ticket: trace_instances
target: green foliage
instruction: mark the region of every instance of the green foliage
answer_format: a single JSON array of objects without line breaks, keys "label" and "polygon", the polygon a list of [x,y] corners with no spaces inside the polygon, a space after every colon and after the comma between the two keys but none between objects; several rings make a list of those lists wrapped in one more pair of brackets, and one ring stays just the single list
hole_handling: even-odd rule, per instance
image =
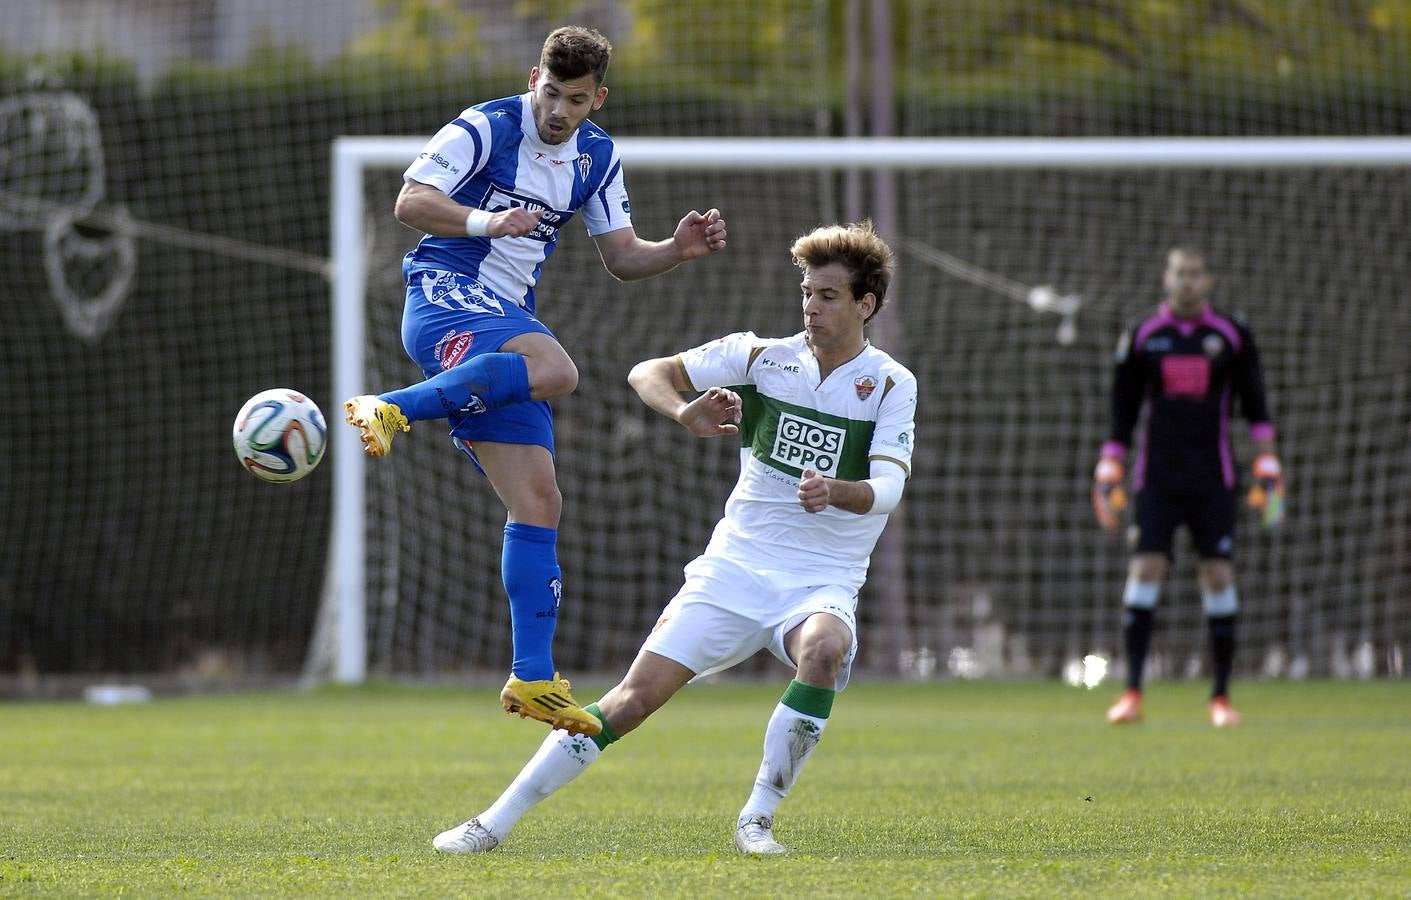
[{"label": "green foliage", "polygon": [[[894,3],[894,77],[905,134],[1102,134],[1403,133],[1411,127],[1411,110],[1403,100],[1411,49],[1411,0],[1052,0],[912,0]],[[759,0],[698,4],[650,0],[620,0],[632,28],[610,36],[617,48],[610,83],[624,94],[611,105],[615,133],[658,132],[689,108],[718,133],[812,133],[820,107],[840,121],[848,46],[859,48],[864,71],[872,60],[867,32],[848,33],[838,0]],[[158,83],[180,80],[234,102],[239,91],[323,97],[366,105],[373,114],[405,119],[406,97],[417,96],[425,109],[447,98],[434,117],[413,122],[412,134],[434,131],[446,113],[480,97],[499,96],[521,83],[532,59],[496,71],[479,53],[481,20],[458,0],[378,0],[386,20],[330,61],[318,62],[297,46],[266,36],[239,66],[217,67],[200,59],[175,63]],[[130,64],[96,53],[37,58],[0,52],[0,77],[14,84],[38,73],[79,85],[132,78]],[[578,4],[553,0],[516,0],[501,11],[544,29],[583,18]],[[366,131],[394,133],[401,123],[375,121]],[[1039,104],[1064,104],[1057,120]]]},{"label": "green foliage", "polygon": [[[1203,685],[1157,683],[1149,693],[1147,724],[1116,730],[1101,720],[1108,697],[1051,684],[854,684],[839,699],[829,728],[776,826],[792,855],[776,860],[741,859],[730,845],[730,827],[757,768],[761,730],[783,686],[778,684],[694,686],[605,754],[593,769],[528,815],[505,845],[485,858],[451,858],[432,852],[429,837],[489,804],[541,741],[541,728],[498,713],[493,692],[389,687],[166,700],[129,708],[40,703],[0,707],[0,791],[8,800],[0,828],[0,893],[267,896],[858,896],[1391,896],[1408,887],[1411,790],[1398,764],[1411,737],[1403,683],[1263,683],[1238,690],[1247,725],[1231,732],[1214,732],[1204,720]],[[544,873],[589,872],[593,881],[567,888]]]},{"label": "green foliage", "polygon": [[905,5],[898,26],[898,49],[906,54],[910,91],[929,94],[942,102],[957,96],[1012,96],[1026,88],[1046,93],[1133,81],[1175,90],[1184,84],[1236,79],[1225,88],[1255,93],[1265,84],[1315,85],[1352,79],[1385,83],[1405,77],[1400,61],[1411,47],[1411,5],[1401,0],[1308,0],[1296,3],[1277,0],[1060,0],[1039,4],[1017,0],[919,0]]},{"label": "green foliage", "polygon": [[411,70],[423,72],[445,66],[464,67],[466,58],[472,58],[478,45],[479,16],[463,11],[455,0],[377,0],[377,6],[389,13],[384,24],[353,41],[350,51],[352,57],[394,62]]},{"label": "green foliage", "polygon": [[634,20],[630,51],[622,54],[623,65],[636,69],[654,69],[661,73],[678,72],[688,80],[717,83],[737,92],[753,93],[783,72],[790,87],[814,75],[817,60],[809,60],[803,53],[814,45],[806,38],[818,22],[818,4],[768,0],[758,0],[743,8],[730,4],[685,5],[669,0],[625,0]]}]

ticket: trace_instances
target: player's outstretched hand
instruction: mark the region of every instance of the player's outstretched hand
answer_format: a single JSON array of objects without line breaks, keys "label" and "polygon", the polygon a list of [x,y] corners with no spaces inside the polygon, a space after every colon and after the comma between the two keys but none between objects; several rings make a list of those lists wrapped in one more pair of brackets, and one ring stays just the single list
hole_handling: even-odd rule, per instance
[{"label": "player's outstretched hand", "polygon": [[830,498],[830,489],[827,480],[813,469],[805,468],[802,473],[799,484],[798,495],[801,506],[809,513],[819,513],[828,507]]},{"label": "player's outstretched hand", "polygon": [[533,231],[537,226],[545,210],[529,210],[522,207],[512,207],[492,215],[487,227],[487,235],[493,238],[502,237],[522,237]]},{"label": "player's outstretched hand", "polygon": [[741,399],[737,393],[722,387],[713,387],[686,405],[678,418],[681,424],[698,437],[712,437],[737,434],[741,413]]},{"label": "player's outstretched hand", "polygon": [[1109,456],[1101,458],[1095,469],[1091,494],[1093,509],[1100,525],[1108,531],[1115,531],[1120,523],[1120,515],[1127,505],[1127,497],[1122,485],[1124,474],[1123,464],[1118,460]]},{"label": "player's outstretched hand", "polygon": [[704,215],[692,209],[678,224],[673,236],[674,241],[681,252],[683,261],[708,255],[724,249],[726,242],[726,224],[718,209],[711,208]]}]

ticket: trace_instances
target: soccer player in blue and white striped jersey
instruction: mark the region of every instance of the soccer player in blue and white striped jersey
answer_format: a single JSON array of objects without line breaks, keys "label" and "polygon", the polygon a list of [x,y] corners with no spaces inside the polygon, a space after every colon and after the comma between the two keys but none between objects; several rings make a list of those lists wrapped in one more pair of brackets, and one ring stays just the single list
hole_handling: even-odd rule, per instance
[{"label": "soccer player in blue and white striped jersey", "polygon": [[636,235],[616,144],[587,117],[604,105],[611,44],[596,30],[576,26],[557,29],[547,37],[525,93],[468,107],[441,129],[406,171],[394,213],[400,222],[426,233],[402,264],[407,289],[402,328],[403,345],[427,379],[402,389],[352,398],[344,404],[370,455],[385,456],[396,433],[423,419],[448,419],[454,441],[486,475],[508,510],[500,572],[510,601],[514,654],[511,676],[500,696],[505,709],[575,732],[596,734],[601,723],[577,705],[553,663],[551,649],[562,585],[555,547],[562,500],[556,481],[552,416],[547,401],[571,393],[579,375],[568,353],[536,315],[535,285],[565,223],[580,213],[608,271],[622,281],[648,278],[725,248],[726,228],[718,210],[688,212],[669,239],[651,242]]}]

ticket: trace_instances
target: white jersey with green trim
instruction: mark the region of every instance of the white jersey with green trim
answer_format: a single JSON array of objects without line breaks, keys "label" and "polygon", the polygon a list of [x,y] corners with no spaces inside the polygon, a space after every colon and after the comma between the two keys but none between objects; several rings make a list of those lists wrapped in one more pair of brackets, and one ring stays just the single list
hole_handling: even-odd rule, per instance
[{"label": "white jersey with green trim", "polygon": [[809,514],[800,505],[797,493],[802,470],[809,467],[828,477],[857,481],[868,478],[872,459],[892,462],[910,476],[918,385],[911,372],[869,342],[859,354],[821,379],[819,366],[802,333],[787,338],[761,338],[743,331],[678,354],[680,366],[693,390],[727,386],[742,396],[741,472],[703,557],[724,557],[772,575],[780,587],[838,584],[861,589],[871,554],[888,520],[888,515],[862,515],[831,507]]}]

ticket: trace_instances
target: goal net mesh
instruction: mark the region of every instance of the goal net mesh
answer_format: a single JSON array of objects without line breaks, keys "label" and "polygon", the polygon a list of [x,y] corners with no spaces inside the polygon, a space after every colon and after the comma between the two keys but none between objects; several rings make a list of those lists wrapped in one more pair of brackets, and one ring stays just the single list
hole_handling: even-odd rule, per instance
[{"label": "goal net mesh", "polygon": [[[230,423],[246,397],[276,385],[307,391],[341,430],[329,374],[329,146],[339,134],[430,135],[468,103],[520,91],[542,39],[567,6],[490,0],[257,0],[235,4],[170,0],[53,0],[0,6],[0,410],[0,692],[47,693],[104,677],[161,676],[180,686],[293,678],[329,653],[316,633],[332,523],[330,463],[296,485],[266,486],[240,470],[229,447]],[[919,375],[922,394],[915,472],[861,603],[864,667],[919,676],[1049,674],[1087,652],[1116,653],[1126,545],[1092,525],[1085,490],[1104,431],[1112,349],[1121,326],[1155,304],[1163,249],[1176,239],[1209,247],[1221,306],[1247,313],[1262,350],[1289,479],[1289,522],[1267,535],[1242,515],[1236,564],[1244,611],[1242,669],[1281,675],[1402,673],[1400,653],[1411,646],[1408,437],[1407,169],[1302,168],[899,172],[889,234],[902,256],[895,293],[874,337]],[[598,121],[615,136],[830,137],[870,128],[872,96],[885,93],[901,137],[1410,134],[1411,16],[1400,4],[1335,0],[1185,4],[921,0],[886,3],[611,0],[576,9],[615,41],[610,97]],[[580,227],[570,226],[542,281],[540,311],[581,367],[579,391],[556,405],[564,510],[560,546],[567,584],[556,654],[564,671],[617,670],[628,661],[720,513],[737,467],[728,441],[698,441],[641,407],[623,381],[630,364],[739,329],[786,335],[799,326],[790,240],[818,223],[879,212],[873,171],[669,172],[627,167],[638,231],[661,238],[690,206],[722,208],[731,230],[727,253],[637,285],[612,282]],[[373,674],[430,676],[507,667],[510,629],[497,571],[503,514],[495,495],[433,423],[421,424],[368,473],[368,661]],[[366,175],[368,387],[391,388],[417,376],[398,346],[398,259],[418,237],[392,221],[399,166]],[[1189,545],[1182,543],[1159,617],[1156,670],[1177,677],[1199,670],[1203,639]],[[1057,341],[1059,321],[1014,299],[1037,284],[1083,298],[1072,343]],[[885,25],[895,36],[880,53],[869,32]]]},{"label": "goal net mesh", "polygon": [[[875,568],[860,605],[864,665],[926,674],[939,666],[957,675],[1054,673],[1088,652],[1116,655],[1127,543],[1096,528],[1086,498],[1091,469],[1108,424],[1107,399],[1117,334],[1160,302],[1159,274],[1171,241],[1196,239],[1209,249],[1220,307],[1246,313],[1262,351],[1290,487],[1288,522],[1274,533],[1241,514],[1236,555],[1246,667],[1272,675],[1376,670],[1408,627],[1397,611],[1408,585],[1406,491],[1411,474],[1404,448],[1411,376],[1404,336],[1411,309],[1393,298],[1410,268],[1393,229],[1406,204],[1405,172],[1310,168],[1291,170],[1231,170],[902,172],[897,177],[899,274],[876,339],[915,372],[921,385],[914,475],[896,521],[903,539],[898,568]],[[578,233],[566,237],[540,285],[540,312],[581,366],[579,391],[555,404],[564,508],[560,545],[566,585],[556,649],[561,662],[590,670],[622,666],[681,581],[680,566],[702,548],[738,470],[731,441],[700,441],[640,406],[623,380],[632,363],[742,329],[780,336],[798,329],[797,272],[786,251],[794,237],[818,222],[838,219],[836,175],[814,171],[655,172],[639,166],[628,173],[637,225],[643,234],[664,234],[687,205],[728,210],[729,254],[638,284],[617,284],[603,271],[590,240]],[[490,489],[434,423],[425,423],[369,468],[370,664],[375,672],[439,673],[470,665],[506,666],[508,619],[497,567],[504,513]],[[399,348],[400,284],[397,261],[415,237],[375,211],[369,268],[368,385],[381,390],[417,377]],[[1160,616],[1154,672],[1174,677],[1200,673],[1205,642],[1192,546],[1182,537]],[[1056,319],[933,262],[936,250],[1021,285],[1046,285],[1083,298],[1072,343],[1059,342]],[[400,179],[388,172],[368,179],[369,210],[388,209]],[[1246,468],[1251,452],[1238,429],[1237,455]],[[879,659],[879,647],[896,648],[899,659]]]}]

